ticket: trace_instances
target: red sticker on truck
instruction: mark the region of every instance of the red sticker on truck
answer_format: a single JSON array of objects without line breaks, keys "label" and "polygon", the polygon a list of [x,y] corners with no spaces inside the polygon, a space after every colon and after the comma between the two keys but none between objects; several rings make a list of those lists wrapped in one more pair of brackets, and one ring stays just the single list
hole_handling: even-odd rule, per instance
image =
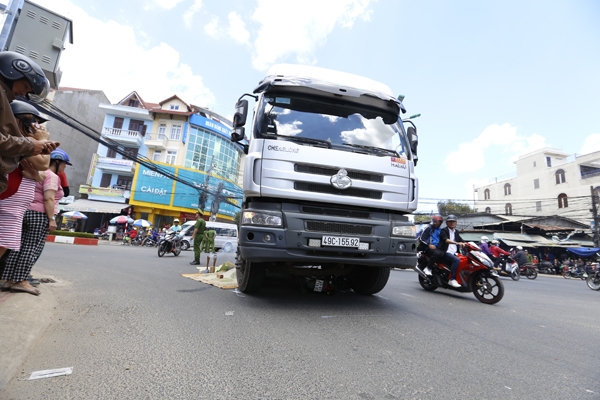
[{"label": "red sticker on truck", "polygon": [[407,161],[406,157],[391,157],[391,166],[394,167],[399,168],[406,169],[406,161]]}]

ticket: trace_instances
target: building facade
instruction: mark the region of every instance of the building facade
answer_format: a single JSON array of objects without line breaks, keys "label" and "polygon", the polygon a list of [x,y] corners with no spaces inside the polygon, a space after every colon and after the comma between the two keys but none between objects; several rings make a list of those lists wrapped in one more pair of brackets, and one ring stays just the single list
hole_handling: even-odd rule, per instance
[{"label": "building facade", "polygon": [[597,195],[600,190],[600,151],[581,156],[577,155],[569,155],[559,150],[549,148],[545,148],[520,157],[516,162],[516,176],[510,178],[497,180],[493,183],[475,188],[476,198],[475,207],[478,211],[502,215],[529,216],[537,216],[558,215],[588,224],[593,219],[590,211],[592,204],[592,188]]},{"label": "building facade", "polygon": [[196,210],[200,208],[205,211],[205,218],[218,221],[233,221],[241,203],[241,190],[238,181],[242,152],[242,147],[230,141],[231,124],[225,119],[197,106],[190,106],[176,95],[157,103],[146,103],[135,91],[116,104],[104,104],[99,107],[106,113],[102,130],[102,137],[120,146],[128,156],[123,156],[110,147],[100,144],[90,166],[87,182],[80,187],[80,193],[88,195],[86,200],[79,200],[68,208],[94,214],[94,220],[87,224],[87,230],[107,225],[107,220],[116,214],[128,214],[134,219],[145,219],[161,229],[165,224],[172,224],[174,217],[183,220],[193,218]]}]

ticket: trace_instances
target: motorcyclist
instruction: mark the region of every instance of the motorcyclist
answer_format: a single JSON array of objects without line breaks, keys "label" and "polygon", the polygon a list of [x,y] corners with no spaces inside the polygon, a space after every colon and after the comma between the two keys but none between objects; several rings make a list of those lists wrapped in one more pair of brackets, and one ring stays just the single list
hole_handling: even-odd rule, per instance
[{"label": "motorcyclist", "polygon": [[179,226],[180,220],[176,218],[175,220],[174,218],[173,224],[169,229],[169,231],[175,232],[177,233],[181,231],[182,230],[182,226],[180,224]]},{"label": "motorcyclist", "polygon": [[504,250],[499,247],[499,241],[497,240],[492,240],[489,249],[492,254],[493,258],[492,259],[494,262],[494,268],[497,268],[499,263],[501,260],[500,256],[502,255],[506,256],[510,256],[510,252]]},{"label": "motorcyclist", "polygon": [[515,261],[516,261],[519,266],[520,267],[525,264],[527,263],[527,255],[524,250],[522,246],[517,246],[516,248],[516,252],[514,256]]},{"label": "motorcyclist", "polygon": [[462,286],[456,280],[456,275],[460,259],[455,255],[458,251],[458,247],[465,244],[458,231],[456,228],[457,223],[457,219],[455,215],[451,214],[446,217],[446,227],[441,230],[440,237],[440,243],[441,241],[440,249],[445,252],[445,253],[442,259],[451,264],[451,275],[448,284],[453,287],[458,288]]},{"label": "motorcyclist", "polygon": [[493,255],[490,250],[488,243],[489,242],[489,238],[486,236],[482,236],[480,240],[480,246],[481,251],[493,260],[495,259]]},{"label": "motorcyclist", "polygon": [[431,270],[436,260],[437,260],[444,256],[445,252],[439,249],[440,241],[441,225],[443,221],[443,216],[436,214],[432,216],[430,225],[426,227],[419,237],[420,245],[424,250],[429,260],[427,265],[423,272],[428,275],[431,275]]}]

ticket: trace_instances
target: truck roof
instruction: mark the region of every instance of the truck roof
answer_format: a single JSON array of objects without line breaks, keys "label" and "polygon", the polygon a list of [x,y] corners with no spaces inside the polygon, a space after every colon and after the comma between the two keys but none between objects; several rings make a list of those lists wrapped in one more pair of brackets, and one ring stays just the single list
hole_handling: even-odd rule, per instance
[{"label": "truck roof", "polygon": [[269,86],[287,86],[304,87],[344,96],[359,97],[364,95],[378,98],[385,101],[392,101],[398,105],[402,112],[406,111],[401,101],[396,98],[390,88],[384,84],[368,78],[344,72],[318,67],[306,65],[286,64],[277,64],[270,68],[266,77],[259,84],[254,93],[264,92]]}]

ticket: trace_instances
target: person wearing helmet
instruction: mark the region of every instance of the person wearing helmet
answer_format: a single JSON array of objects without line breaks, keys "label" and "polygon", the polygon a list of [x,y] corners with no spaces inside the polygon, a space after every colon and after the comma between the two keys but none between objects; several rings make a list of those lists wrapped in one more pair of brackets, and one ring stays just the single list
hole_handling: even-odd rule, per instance
[{"label": "person wearing helmet", "polygon": [[493,240],[492,239],[490,247],[489,245],[490,252],[491,252],[493,257],[492,259],[494,262],[494,268],[497,268],[500,261],[501,261],[501,257],[502,255],[506,256],[510,256],[510,252],[504,250],[499,247],[499,243],[500,244],[498,240]]},{"label": "person wearing helmet", "polygon": [[516,261],[519,266],[519,267],[527,263],[527,255],[522,246],[517,246],[516,248],[516,252],[514,256],[515,261]]},{"label": "person wearing helmet", "polygon": [[180,224],[179,226],[180,220],[176,218],[173,220],[173,224],[169,229],[170,231],[178,233],[179,232],[182,230],[182,226]]},{"label": "person wearing helmet", "polygon": [[11,251],[6,261],[6,268],[1,278],[15,283],[10,287],[11,292],[22,292],[39,295],[40,291],[30,285],[27,279],[34,264],[41,254],[47,236],[49,232],[57,229],[55,216],[58,212],[58,202],[64,195],[57,173],[65,170],[66,165],[71,165],[69,155],[62,149],[56,149],[50,153],[50,166],[45,172],[46,177],[43,181],[36,183],[33,201],[24,215],[21,247],[19,251]]},{"label": "person wearing helmet", "polygon": [[426,275],[430,275],[435,262],[442,257],[446,253],[439,249],[440,241],[441,225],[443,221],[443,216],[436,214],[432,216],[430,225],[424,229],[419,238],[419,247],[423,249],[428,257],[428,263],[426,267],[423,271]]},{"label": "person wearing helmet", "polygon": [[440,239],[441,244],[440,247],[445,253],[442,259],[450,264],[451,268],[451,273],[449,281],[449,285],[456,288],[461,287],[461,286],[456,280],[456,275],[459,263],[459,258],[455,255],[458,251],[458,247],[464,245],[464,241],[456,228],[457,223],[457,219],[455,215],[451,214],[446,217],[446,227],[441,230]]},{"label": "person wearing helmet", "polygon": [[480,246],[481,251],[493,260],[495,259],[492,254],[488,245],[489,239],[487,236],[482,236],[480,240]]},{"label": "person wearing helmet", "polygon": [[16,169],[20,160],[24,156],[47,154],[56,149],[57,143],[47,140],[39,140],[33,137],[26,137],[20,132],[15,118],[10,107],[10,102],[14,100],[16,96],[36,95],[40,98],[47,96],[49,84],[41,69],[34,61],[19,53],[5,51],[0,53],[0,189],[0,193],[6,190],[7,182],[6,175]]}]

